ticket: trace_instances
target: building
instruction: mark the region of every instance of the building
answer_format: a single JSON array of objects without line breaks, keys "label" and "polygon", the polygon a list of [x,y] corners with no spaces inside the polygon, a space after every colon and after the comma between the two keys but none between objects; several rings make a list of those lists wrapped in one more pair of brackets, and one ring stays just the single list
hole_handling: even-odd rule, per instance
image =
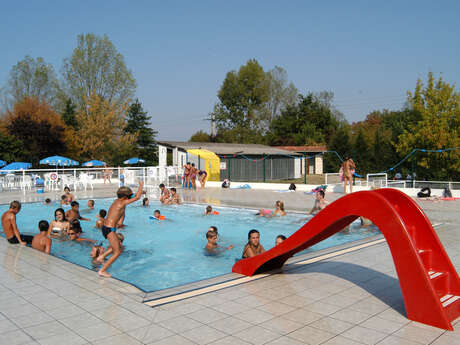
[{"label": "building", "polygon": [[275,147],[257,144],[234,144],[224,143],[194,142],[158,141],[159,153],[159,165],[163,166],[167,165],[167,156],[168,152],[172,152],[172,162],[174,166],[182,166],[189,161],[194,163],[200,169],[206,169],[211,168],[212,163],[210,159],[203,160],[197,150],[203,150],[203,153],[208,152],[212,152],[218,157],[219,171],[219,180],[228,179],[232,181],[254,181],[277,180],[293,179],[301,177],[301,161],[302,155]]},{"label": "building", "polygon": [[315,146],[276,146],[276,148],[289,151],[295,153],[303,155],[301,169],[301,174],[307,173],[307,174],[323,174],[323,153],[327,151],[326,146],[320,145]]}]

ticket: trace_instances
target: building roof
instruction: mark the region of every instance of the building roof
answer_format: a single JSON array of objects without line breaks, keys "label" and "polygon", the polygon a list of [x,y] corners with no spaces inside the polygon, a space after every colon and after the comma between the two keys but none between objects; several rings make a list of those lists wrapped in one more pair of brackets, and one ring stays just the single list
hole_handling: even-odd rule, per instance
[{"label": "building roof", "polygon": [[323,145],[312,145],[310,146],[276,146],[276,148],[293,152],[304,153],[315,153],[327,151],[327,147]]},{"label": "building roof", "polygon": [[290,151],[284,150],[277,147],[273,147],[265,145],[257,144],[242,144],[224,143],[202,142],[190,142],[168,141],[159,141],[157,144],[170,147],[177,147],[182,150],[197,149],[203,149],[208,150],[215,153],[219,155],[235,154],[256,155],[296,155],[294,152],[294,154]]}]

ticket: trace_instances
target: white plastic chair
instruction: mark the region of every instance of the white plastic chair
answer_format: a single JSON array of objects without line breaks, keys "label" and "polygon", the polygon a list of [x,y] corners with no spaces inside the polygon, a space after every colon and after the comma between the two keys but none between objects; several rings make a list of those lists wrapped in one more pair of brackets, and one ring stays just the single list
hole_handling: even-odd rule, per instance
[{"label": "white plastic chair", "polygon": [[62,191],[67,185],[70,189],[70,187],[73,187],[73,190],[77,190],[78,185],[78,181],[76,180],[74,176],[70,175],[60,175],[61,181],[61,185]]},{"label": "white plastic chair", "polygon": [[93,191],[93,186],[91,177],[88,174],[84,173],[80,173],[78,181],[78,184],[81,184],[85,191],[87,190],[88,185],[90,186]]},{"label": "white plastic chair", "polygon": [[31,176],[25,175],[27,176],[24,176],[20,183],[21,189],[25,190],[26,188],[30,190],[32,189],[32,180]]}]

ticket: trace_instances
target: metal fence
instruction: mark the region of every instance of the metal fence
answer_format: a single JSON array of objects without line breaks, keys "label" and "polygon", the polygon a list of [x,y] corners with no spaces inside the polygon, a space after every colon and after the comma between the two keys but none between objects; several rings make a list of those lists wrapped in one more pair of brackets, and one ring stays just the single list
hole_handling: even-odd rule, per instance
[{"label": "metal fence", "polygon": [[34,189],[41,190],[62,190],[66,185],[74,190],[82,190],[93,189],[95,185],[100,185],[108,183],[115,183],[119,185],[136,185],[139,179],[143,180],[145,185],[153,187],[158,186],[161,182],[168,186],[172,184],[178,184],[181,182],[182,168],[170,166],[164,167],[155,166],[157,167],[136,167],[122,168],[118,167],[98,168],[68,168],[13,170],[0,170],[0,191],[22,190],[25,191]]},{"label": "metal fence", "polygon": [[249,156],[246,158],[242,157],[226,158],[221,158],[221,165],[220,176],[221,180],[228,179],[232,181],[258,181],[281,180],[295,179],[295,158],[291,158],[270,156],[262,160],[259,156]]}]

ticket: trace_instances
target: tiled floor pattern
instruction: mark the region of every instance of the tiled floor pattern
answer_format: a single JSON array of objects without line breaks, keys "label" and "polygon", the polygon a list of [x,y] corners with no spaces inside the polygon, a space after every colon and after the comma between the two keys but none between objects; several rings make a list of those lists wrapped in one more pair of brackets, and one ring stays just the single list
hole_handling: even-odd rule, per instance
[{"label": "tiled floor pattern", "polygon": [[[112,344],[301,344],[351,345],[356,344],[450,344],[460,344],[460,323],[453,333],[410,321],[406,318],[401,294],[389,250],[384,243],[355,252],[227,289],[154,308],[147,307],[140,302],[142,295],[135,289],[119,281],[99,279],[95,273],[52,257],[47,257],[28,248],[20,248],[0,241],[0,259],[2,263],[0,270],[0,344],[10,345],[27,344],[57,345]],[[460,265],[460,246],[455,246],[460,236],[454,227],[441,227],[438,232],[455,266]]]}]

